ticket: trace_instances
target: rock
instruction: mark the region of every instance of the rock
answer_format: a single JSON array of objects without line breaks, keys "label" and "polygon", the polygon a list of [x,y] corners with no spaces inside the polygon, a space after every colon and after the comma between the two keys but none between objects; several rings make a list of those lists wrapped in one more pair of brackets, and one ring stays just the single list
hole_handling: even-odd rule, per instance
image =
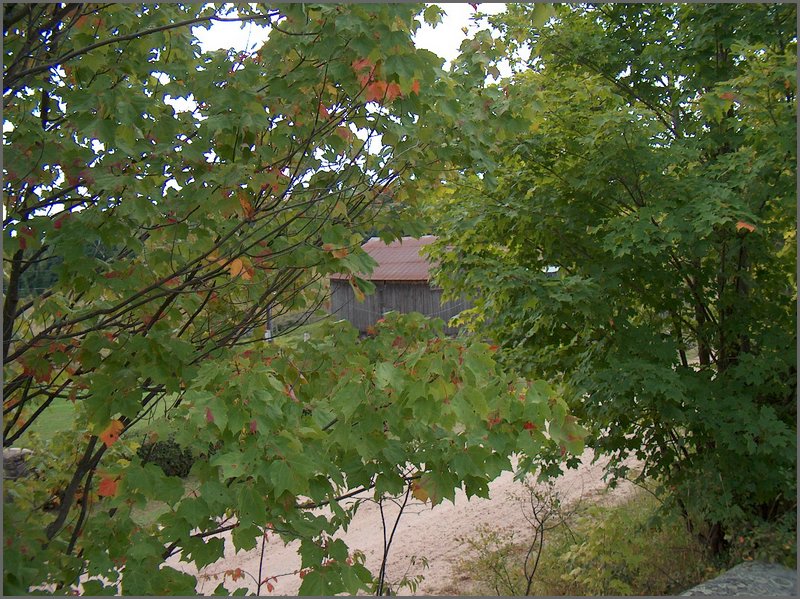
[{"label": "rock", "polygon": [[779,564],[773,564],[761,562],[743,562],[718,577],[692,588],[680,595],[683,596],[706,596],[710,595],[719,596],[797,596],[797,572]]},{"label": "rock", "polygon": [[33,453],[31,449],[17,448],[3,448],[3,469],[4,479],[16,479],[28,474],[29,469],[25,462],[28,455]]}]

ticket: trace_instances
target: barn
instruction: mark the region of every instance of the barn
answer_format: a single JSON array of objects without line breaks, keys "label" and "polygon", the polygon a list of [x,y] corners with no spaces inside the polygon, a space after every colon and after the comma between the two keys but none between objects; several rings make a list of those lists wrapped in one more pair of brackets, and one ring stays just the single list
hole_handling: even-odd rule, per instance
[{"label": "barn", "polygon": [[[395,311],[402,313],[418,312],[430,317],[437,317],[446,321],[469,306],[463,299],[441,303],[442,290],[431,284],[430,271],[433,264],[424,256],[420,254],[420,249],[436,241],[436,236],[429,235],[418,238],[406,237],[388,244],[374,236],[361,247],[378,263],[372,274],[364,277],[376,285],[376,291],[362,302],[357,301],[345,274],[333,274],[330,281],[331,297],[331,313],[337,317],[346,319],[363,332],[386,312]],[[445,331],[449,334],[455,334],[457,329],[446,326]]]}]

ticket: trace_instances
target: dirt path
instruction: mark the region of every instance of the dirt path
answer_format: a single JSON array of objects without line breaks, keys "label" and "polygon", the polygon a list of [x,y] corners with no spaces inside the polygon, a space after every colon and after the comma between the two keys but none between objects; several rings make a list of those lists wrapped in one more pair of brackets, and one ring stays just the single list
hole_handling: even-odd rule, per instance
[{"label": "dirt path", "polygon": [[[452,581],[458,578],[457,565],[464,552],[456,538],[473,534],[481,525],[488,524],[504,530],[525,530],[529,526],[522,516],[518,498],[525,488],[523,483],[514,481],[512,473],[507,472],[490,484],[490,499],[472,498],[468,502],[463,492],[457,493],[455,503],[445,502],[433,508],[417,502],[410,502],[402,516],[393,540],[387,568],[387,581],[397,581],[405,575],[423,574],[425,578],[415,593],[422,595],[447,594]],[[223,560],[203,569],[197,588],[198,594],[210,594],[223,579],[223,572],[239,568],[249,574],[235,581],[228,577],[224,581],[229,592],[245,586],[251,594],[255,592],[260,560],[260,547],[246,552],[234,552],[229,533],[225,533],[226,551]],[[383,549],[383,535],[378,505],[367,501],[359,509],[347,532],[340,535],[352,550],[359,549],[366,555],[366,566],[374,573],[379,572]],[[296,595],[301,582],[299,575],[300,559],[297,553],[298,541],[285,546],[278,536],[269,537],[266,547],[262,577],[280,575],[270,594],[262,586],[261,595]],[[582,464],[578,469],[568,471],[555,482],[564,503],[593,497],[606,489],[602,476],[605,459],[591,465],[593,454],[588,449],[581,457]],[[613,499],[621,499],[632,491],[632,485],[622,484],[613,491]],[[384,506],[384,515],[390,527],[398,512],[398,507]],[[184,564],[173,557],[170,564],[194,575],[197,571],[192,564]],[[427,559],[428,569],[423,568],[419,560],[423,557]],[[400,594],[410,594],[408,590],[402,590]],[[412,558],[416,558],[416,564],[412,565]]]}]

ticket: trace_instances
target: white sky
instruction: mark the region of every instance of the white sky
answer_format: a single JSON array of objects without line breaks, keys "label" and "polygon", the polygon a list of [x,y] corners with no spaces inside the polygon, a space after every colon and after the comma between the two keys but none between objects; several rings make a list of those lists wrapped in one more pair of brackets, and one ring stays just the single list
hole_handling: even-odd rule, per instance
[{"label": "white sky", "polygon": [[[486,14],[496,14],[505,11],[505,3],[479,3],[477,12],[469,3],[447,3],[438,5],[445,13],[440,24],[435,27],[430,26],[420,17],[422,25],[415,35],[414,40],[418,47],[434,52],[446,60],[444,68],[449,68],[449,64],[459,53],[459,48],[463,40],[479,29],[471,18],[478,12]],[[251,51],[260,46],[268,37],[270,29],[251,23],[227,22],[216,22],[207,29],[199,27],[193,28],[193,33],[198,39],[203,50],[233,49],[239,51]],[[192,110],[195,106],[194,101],[181,98],[167,98],[167,103],[173,105],[179,111]],[[506,60],[497,65],[502,77],[511,76],[511,70]]]},{"label": "white sky", "polygon": [[[415,35],[415,42],[417,46],[431,51],[443,57],[448,63],[456,57],[461,43],[467,37],[461,28],[466,27],[470,35],[478,29],[470,19],[477,11],[467,3],[438,4],[445,14],[442,21],[437,27],[433,28],[422,21],[422,26]],[[214,23],[209,29],[195,28],[194,33],[199,40],[203,49],[209,51],[219,49],[251,50],[267,39],[268,29],[248,23],[243,30],[239,23],[222,23]],[[483,3],[478,5],[478,12],[489,14],[496,14],[505,10],[505,3]],[[510,70],[502,74],[510,74]]]}]

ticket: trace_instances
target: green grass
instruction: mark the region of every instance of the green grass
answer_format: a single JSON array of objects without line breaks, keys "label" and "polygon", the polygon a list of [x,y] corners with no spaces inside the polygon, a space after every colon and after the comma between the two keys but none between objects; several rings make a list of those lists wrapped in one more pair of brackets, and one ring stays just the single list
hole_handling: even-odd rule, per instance
[{"label": "green grass", "polygon": [[[76,416],[76,411],[75,407],[71,402],[62,400],[56,400],[34,421],[29,430],[38,434],[42,440],[47,441],[52,440],[56,433],[70,428]],[[24,435],[19,439],[24,440]]]}]

